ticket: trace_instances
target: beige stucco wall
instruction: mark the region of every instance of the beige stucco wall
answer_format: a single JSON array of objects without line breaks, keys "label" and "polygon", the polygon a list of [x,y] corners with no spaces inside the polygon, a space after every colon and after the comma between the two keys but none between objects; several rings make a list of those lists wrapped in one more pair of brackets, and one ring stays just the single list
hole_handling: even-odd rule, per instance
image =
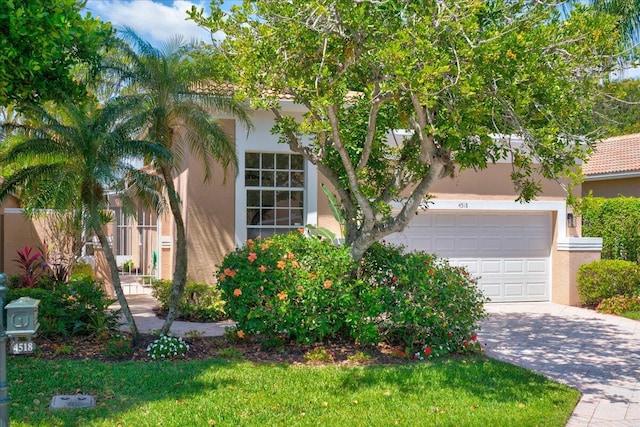
[{"label": "beige stucco wall", "polygon": [[43,219],[31,219],[25,216],[24,213],[14,211],[8,212],[3,209],[2,220],[2,228],[3,232],[2,241],[2,263],[0,270],[11,276],[19,273],[19,269],[13,260],[17,257],[17,251],[22,250],[27,246],[31,247],[35,249],[42,248],[47,236],[46,229],[46,225]]},{"label": "beige stucco wall", "polygon": [[552,256],[552,302],[566,305],[579,306],[580,302],[577,287],[577,274],[579,267],[583,264],[592,262],[600,259],[600,253],[592,251],[576,251],[558,250],[554,249]]},{"label": "beige stucco wall", "polygon": [[[204,170],[200,161],[191,158],[188,165],[187,198],[186,220],[188,253],[188,275],[191,280],[207,283],[214,283],[214,273],[216,266],[220,264],[224,256],[235,248],[235,185],[234,181],[235,169],[230,169],[225,180],[222,169],[219,165],[213,165],[213,175],[209,181],[204,184]],[[221,120],[223,126],[229,137],[235,140],[235,120]]]},{"label": "beige stucco wall", "polygon": [[640,197],[640,177],[635,178],[618,179],[589,181],[585,181],[582,186],[582,196],[584,197],[590,194],[590,192],[596,197],[601,197],[612,198],[620,196],[620,195],[630,197]]},{"label": "beige stucco wall", "polygon": [[[440,198],[457,198],[463,195],[468,198],[487,199],[503,199],[514,200],[518,197],[510,177],[512,170],[511,165],[506,163],[488,164],[486,169],[477,171],[469,169],[462,171],[457,171],[453,178],[446,177],[439,180],[429,192]],[[542,200],[558,198],[563,199],[567,197],[566,192],[558,182],[537,178],[542,183],[542,192],[537,199]],[[576,194],[580,194],[580,188],[575,188]]]}]

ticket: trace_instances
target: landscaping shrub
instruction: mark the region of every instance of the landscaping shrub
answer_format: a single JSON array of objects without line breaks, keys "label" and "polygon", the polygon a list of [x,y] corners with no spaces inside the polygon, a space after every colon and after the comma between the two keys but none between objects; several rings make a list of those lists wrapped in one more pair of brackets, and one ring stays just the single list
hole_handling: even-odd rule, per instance
[{"label": "landscaping shrub", "polygon": [[420,355],[413,354],[419,358],[425,356],[437,356],[454,352],[471,352],[479,349],[475,334],[478,321],[485,317],[484,304],[487,299],[476,285],[476,281],[464,268],[451,266],[446,260],[421,252],[403,253],[401,247],[377,243],[370,248],[364,258],[363,269],[372,293],[367,300],[367,305],[376,307],[380,314],[372,319],[384,342],[393,345],[400,345],[411,351],[420,350]]},{"label": "landscaping shrub", "polygon": [[91,280],[95,280],[95,275],[93,269],[90,264],[84,263],[76,263],[73,267],[71,275],[71,279],[76,279],[80,276],[85,276]]},{"label": "landscaping shrub", "polygon": [[595,307],[603,300],[610,297],[622,295],[627,296],[635,296],[640,288],[640,266],[630,261],[616,260],[602,260],[583,265],[578,269],[577,281],[578,291],[581,303],[585,306],[590,307]]},{"label": "landscaping shrub", "polygon": [[237,323],[239,332],[257,336],[267,346],[278,346],[280,338],[305,343],[319,342],[326,339],[349,336],[347,318],[353,315],[356,305],[353,291],[354,281],[349,278],[354,266],[347,247],[337,247],[328,242],[314,238],[306,238],[296,231],[285,235],[277,235],[265,240],[251,241],[226,256],[218,272],[218,283],[224,294],[227,312]]},{"label": "landscaping shrub", "polygon": [[[439,355],[476,348],[474,335],[476,324],[485,314],[483,307],[485,299],[466,270],[451,266],[445,261],[423,253],[403,253],[402,248],[378,244],[370,248],[360,266],[356,266],[346,246],[337,247],[328,242],[294,233],[263,240],[249,241],[225,258],[218,272],[218,280],[227,302],[226,311],[237,324],[237,336],[253,335],[273,346],[280,340],[292,340],[303,343],[321,342],[333,338],[351,339],[363,344],[385,343],[402,346],[410,351],[428,349],[428,355]],[[353,274],[359,268],[358,278]]]},{"label": "landscaping shrub", "polygon": [[8,289],[7,296],[8,302],[24,296],[40,300],[38,313],[40,327],[38,331],[39,335],[54,339],[73,336],[92,336],[104,337],[117,332],[119,328],[119,312],[106,309],[115,301],[107,297],[100,283],[85,278],[80,280],[72,280],[68,283],[58,283],[52,289],[32,288],[26,288]]},{"label": "landscaping shrub", "polygon": [[620,295],[608,298],[601,301],[596,308],[597,313],[610,314],[619,315],[626,312],[640,312],[640,297],[632,297]]},{"label": "landscaping shrub", "polygon": [[[224,319],[226,315],[224,308],[225,303],[222,297],[222,292],[214,285],[209,285],[202,283],[190,282],[187,282],[184,295],[179,304],[178,309],[178,319],[181,320],[199,322],[212,322]],[[155,281],[152,285],[153,296],[158,299],[161,305],[159,310],[166,314],[168,311],[172,282],[168,280]]]},{"label": "landscaping shrub", "polygon": [[586,237],[603,237],[602,259],[617,259],[633,261],[637,263],[640,259],[640,199],[631,197],[603,198],[587,197],[582,200],[581,214],[582,218],[582,235]]}]

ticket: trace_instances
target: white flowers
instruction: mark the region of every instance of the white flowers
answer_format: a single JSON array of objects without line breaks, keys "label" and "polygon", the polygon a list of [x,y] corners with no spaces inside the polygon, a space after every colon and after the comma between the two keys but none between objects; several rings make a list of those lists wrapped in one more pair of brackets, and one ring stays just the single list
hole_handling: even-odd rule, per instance
[{"label": "white flowers", "polygon": [[155,360],[159,358],[167,358],[184,357],[189,349],[189,345],[183,341],[181,337],[176,337],[168,335],[161,335],[160,337],[148,346],[146,350],[149,356],[150,357]]}]

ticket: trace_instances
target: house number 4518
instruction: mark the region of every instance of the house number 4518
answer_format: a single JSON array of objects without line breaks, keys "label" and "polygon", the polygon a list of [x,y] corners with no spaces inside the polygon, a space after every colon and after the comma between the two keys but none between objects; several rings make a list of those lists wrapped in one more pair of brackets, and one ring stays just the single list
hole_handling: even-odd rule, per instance
[{"label": "house number 4518", "polygon": [[458,204],[458,207],[462,209],[465,209],[469,207],[467,202],[462,202]]}]

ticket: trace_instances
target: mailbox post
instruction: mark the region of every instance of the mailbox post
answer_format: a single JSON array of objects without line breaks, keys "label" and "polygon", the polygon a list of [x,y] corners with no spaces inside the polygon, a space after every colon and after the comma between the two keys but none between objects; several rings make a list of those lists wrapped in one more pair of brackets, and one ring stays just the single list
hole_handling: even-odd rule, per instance
[{"label": "mailbox post", "polygon": [[22,297],[5,306],[7,289],[6,284],[7,279],[6,274],[0,272],[0,427],[9,427],[9,402],[6,361],[7,347],[7,336],[12,337],[12,354],[24,354],[31,353],[36,349],[32,339],[38,328],[38,309],[39,301],[28,297]]}]

